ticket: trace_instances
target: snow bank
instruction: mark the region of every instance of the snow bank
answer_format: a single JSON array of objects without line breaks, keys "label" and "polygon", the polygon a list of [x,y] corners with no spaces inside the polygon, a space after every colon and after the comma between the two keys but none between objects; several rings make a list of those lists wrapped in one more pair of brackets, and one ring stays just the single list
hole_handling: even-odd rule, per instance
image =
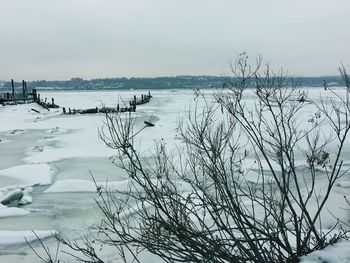
[{"label": "snow bank", "polygon": [[9,245],[25,243],[26,242],[25,238],[29,242],[34,241],[37,239],[34,233],[32,232],[34,231],[38,237],[42,239],[49,237],[57,233],[55,230],[36,230],[30,231],[32,230],[27,230],[23,231],[0,231],[0,246],[5,246]]},{"label": "snow bank", "polygon": [[29,211],[26,210],[21,208],[13,207],[8,207],[1,204],[0,205],[0,218],[5,217],[17,216],[21,216],[29,214]]},{"label": "snow bank", "polygon": [[[35,122],[39,119],[43,118],[46,116],[55,116],[59,114],[59,110],[55,110],[47,111],[38,105],[34,103],[28,104],[22,104],[10,106],[0,107],[0,132],[7,132],[14,135],[22,133],[27,129],[36,128]],[[31,111],[31,107],[37,110],[41,113],[38,113]]]},{"label": "snow bank", "polygon": [[106,146],[97,136],[98,130],[102,125],[104,119],[104,115],[85,116],[87,115],[77,115],[72,117],[66,116],[45,121],[45,125],[57,127],[46,131],[46,135],[37,141],[35,146],[27,149],[26,152],[26,157],[22,160],[27,163],[44,163],[57,161],[68,158],[91,157],[108,157],[114,154],[114,151]]},{"label": "snow bank", "polygon": [[329,246],[322,250],[316,251],[307,256],[301,258],[301,263],[320,263],[329,262],[346,263],[350,262],[350,241],[346,240],[334,245]]},{"label": "snow bank", "polygon": [[37,185],[35,184],[46,185],[51,184],[52,180],[52,174],[53,172],[50,166],[50,165],[43,163],[45,164],[30,164],[17,166],[6,169],[0,170],[0,177],[5,176],[13,178],[17,180],[18,180],[19,184],[26,185]]}]

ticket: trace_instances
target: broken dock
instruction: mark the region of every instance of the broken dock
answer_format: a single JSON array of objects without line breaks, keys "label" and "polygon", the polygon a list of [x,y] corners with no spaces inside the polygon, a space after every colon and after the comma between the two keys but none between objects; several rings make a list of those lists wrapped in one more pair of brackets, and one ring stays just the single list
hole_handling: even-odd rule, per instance
[{"label": "broken dock", "polygon": [[[48,111],[52,108],[60,108],[60,106],[56,104],[53,97],[50,101],[45,97],[43,100],[35,87],[30,91],[28,91],[27,85],[26,81],[22,80],[22,85],[21,89],[16,91],[13,79],[11,79],[11,91],[12,92],[8,91],[0,95],[0,102],[3,106],[8,105],[12,105],[28,103],[36,103]],[[117,104],[117,107],[99,107],[84,109],[74,109],[62,107],[62,113],[65,115],[83,114],[106,113],[133,112],[135,112],[138,105],[146,104],[151,101],[152,96],[150,91],[146,94],[142,94],[138,99],[136,95],[134,95],[132,100],[127,103],[123,102],[121,105]],[[33,112],[39,112],[35,109],[31,109]]]},{"label": "broken dock", "polygon": [[136,109],[137,105],[141,105],[150,102],[152,96],[149,90],[148,94],[141,94],[141,97],[139,98],[138,99],[136,95],[133,96],[133,100],[132,100],[127,103],[123,103],[123,105],[117,104],[117,107],[113,108],[114,107],[105,107],[105,106],[98,108],[98,107],[86,109],[74,109],[68,108],[68,110],[64,107],[62,107],[63,114],[67,115],[82,114],[88,114],[105,113],[109,113],[130,112],[136,112]]}]

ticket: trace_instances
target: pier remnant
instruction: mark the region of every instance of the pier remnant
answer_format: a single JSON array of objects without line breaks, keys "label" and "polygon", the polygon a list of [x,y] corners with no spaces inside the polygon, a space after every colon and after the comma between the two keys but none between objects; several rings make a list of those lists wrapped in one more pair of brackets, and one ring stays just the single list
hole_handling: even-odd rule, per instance
[{"label": "pier remnant", "polygon": [[68,113],[65,108],[62,108],[63,114],[67,114],[70,115],[79,113],[80,114],[89,114],[104,113],[108,113],[129,112],[134,112],[136,111],[136,107],[137,105],[141,105],[149,102],[152,97],[150,92],[147,93],[149,94],[142,94],[140,99],[137,99],[136,95],[133,96],[133,100],[132,100],[127,103],[125,103],[125,107],[121,107],[118,103],[116,108],[102,106],[104,107],[98,108],[99,107],[84,109],[72,109],[72,111],[69,107]]}]

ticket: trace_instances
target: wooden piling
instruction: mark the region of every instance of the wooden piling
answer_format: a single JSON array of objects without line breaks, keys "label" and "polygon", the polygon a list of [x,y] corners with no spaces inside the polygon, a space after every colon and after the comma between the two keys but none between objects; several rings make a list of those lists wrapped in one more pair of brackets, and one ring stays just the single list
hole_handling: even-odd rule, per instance
[{"label": "wooden piling", "polygon": [[14,86],[14,82],[12,78],[11,80],[12,94],[12,98],[16,97],[15,96]]},{"label": "wooden piling", "polygon": [[22,80],[22,99],[25,100],[25,82],[26,81]]},{"label": "wooden piling", "polygon": [[26,80],[24,83],[25,89],[25,93],[26,99],[28,99],[28,95],[27,86]]},{"label": "wooden piling", "polygon": [[33,101],[36,101],[36,96],[35,89],[32,89],[32,91],[30,95],[32,95]]},{"label": "wooden piling", "polygon": [[31,108],[31,111],[33,111],[37,113],[39,113],[41,112],[35,109]]},{"label": "wooden piling", "polygon": [[[145,94],[141,94],[141,98],[137,99],[137,95],[134,95],[132,100],[131,100],[123,107],[121,107],[119,103],[118,103],[116,108],[111,108],[103,106],[103,107],[99,109],[98,107],[87,109],[74,109],[68,108],[68,112],[65,107],[62,107],[63,114],[70,114],[68,115],[77,114],[91,114],[96,113],[125,112],[136,112],[136,109],[137,105],[148,103],[152,97],[149,90],[149,92]],[[33,89],[33,97],[37,95],[37,99],[36,101],[39,105],[48,110],[51,110],[48,108],[59,108],[59,106],[55,104],[55,102],[54,98],[51,98],[51,103],[47,103],[47,98],[46,96],[44,101],[40,101],[40,94],[37,94],[35,89]]]}]

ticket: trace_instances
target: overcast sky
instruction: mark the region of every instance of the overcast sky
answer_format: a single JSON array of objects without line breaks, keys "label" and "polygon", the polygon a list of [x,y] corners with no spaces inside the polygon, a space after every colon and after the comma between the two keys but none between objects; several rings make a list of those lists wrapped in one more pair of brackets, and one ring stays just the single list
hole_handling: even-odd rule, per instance
[{"label": "overcast sky", "polygon": [[102,77],[111,77],[195,75],[218,75],[229,71],[230,59],[237,53],[245,51],[252,57],[260,54],[276,68],[283,67],[292,75],[314,76],[319,75],[335,75],[340,62],[350,65],[350,0],[344,0],[210,0],[41,0],[0,0],[0,80],[10,80],[69,79],[73,77],[81,77],[87,79]]}]

